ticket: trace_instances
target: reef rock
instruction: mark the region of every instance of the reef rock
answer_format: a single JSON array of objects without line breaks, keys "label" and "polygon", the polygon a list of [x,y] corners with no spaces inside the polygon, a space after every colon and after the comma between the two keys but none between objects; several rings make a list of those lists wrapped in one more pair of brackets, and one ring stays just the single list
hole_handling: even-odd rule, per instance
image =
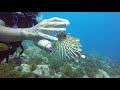
[{"label": "reef rock", "polygon": [[22,57],[25,61],[28,61],[30,59],[29,56],[24,53],[23,52]]},{"label": "reef rock", "polygon": [[54,73],[54,75],[50,78],[61,78],[62,77],[62,73],[60,72],[56,73]]},{"label": "reef rock", "polygon": [[35,75],[43,77],[46,76],[46,77],[49,76],[49,69],[48,65],[37,65],[37,68],[33,71],[33,75],[34,73]]},{"label": "reef rock", "polygon": [[95,78],[112,78],[107,74],[108,73],[103,70],[98,69],[98,74],[95,75]]},{"label": "reef rock", "polygon": [[47,64],[48,64],[49,61],[47,57],[44,57],[42,58],[44,63]]},{"label": "reef rock", "polygon": [[30,72],[30,65],[26,64],[21,64],[20,66],[21,72],[26,73]]}]

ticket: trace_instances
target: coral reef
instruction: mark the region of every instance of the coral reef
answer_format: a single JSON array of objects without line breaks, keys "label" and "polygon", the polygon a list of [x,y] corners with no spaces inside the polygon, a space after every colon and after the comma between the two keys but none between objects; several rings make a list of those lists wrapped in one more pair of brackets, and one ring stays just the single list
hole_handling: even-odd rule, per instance
[{"label": "coral reef", "polygon": [[21,73],[21,70],[20,72],[17,68],[17,70],[15,69],[16,65],[12,63],[11,64],[1,63],[0,66],[0,78],[27,78],[31,77],[31,73]]},{"label": "coral reef", "polygon": [[95,78],[112,78],[103,70],[98,69],[98,74],[95,75]]},{"label": "coral reef", "polygon": [[[37,48],[37,47],[31,45],[28,47],[26,47],[26,49],[23,55],[23,61],[21,65],[16,64],[16,58],[11,58],[10,62],[8,64],[4,63],[0,63],[0,78],[120,78],[120,63],[117,59],[116,61],[104,56],[98,55],[94,53],[83,53],[87,56],[86,57],[84,60],[80,60],[80,61],[76,63],[77,62],[65,62],[65,60],[62,60],[58,58],[56,58],[52,56],[43,50]],[[34,51],[36,52],[33,52]]]},{"label": "coral reef", "polygon": [[19,68],[20,68],[22,73],[26,73],[30,72],[30,65],[26,64],[21,64]]},{"label": "coral reef", "polygon": [[49,72],[49,68],[48,65],[37,65],[36,69],[33,71],[33,75],[34,74],[40,77],[49,77],[50,76]]}]

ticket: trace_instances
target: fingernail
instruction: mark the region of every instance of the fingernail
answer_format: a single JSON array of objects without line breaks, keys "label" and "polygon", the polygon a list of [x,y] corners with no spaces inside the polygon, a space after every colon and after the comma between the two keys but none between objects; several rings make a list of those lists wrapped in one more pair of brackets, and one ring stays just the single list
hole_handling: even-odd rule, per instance
[{"label": "fingernail", "polygon": [[66,22],[65,20],[66,26],[70,25],[70,23],[67,19]]}]

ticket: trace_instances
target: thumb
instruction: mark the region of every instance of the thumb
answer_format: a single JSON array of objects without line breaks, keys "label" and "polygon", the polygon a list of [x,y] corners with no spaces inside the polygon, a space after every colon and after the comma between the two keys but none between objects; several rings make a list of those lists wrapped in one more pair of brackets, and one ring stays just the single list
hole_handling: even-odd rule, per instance
[{"label": "thumb", "polygon": [[41,33],[38,33],[38,37],[42,38],[47,40],[54,41],[58,40],[58,38],[45,34]]}]

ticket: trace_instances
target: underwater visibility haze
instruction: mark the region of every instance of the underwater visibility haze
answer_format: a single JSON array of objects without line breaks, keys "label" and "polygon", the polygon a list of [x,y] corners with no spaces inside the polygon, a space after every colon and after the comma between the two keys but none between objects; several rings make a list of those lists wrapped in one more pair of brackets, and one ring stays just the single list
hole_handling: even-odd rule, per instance
[{"label": "underwater visibility haze", "polygon": [[43,12],[44,18],[57,17],[59,17],[67,19],[70,21],[70,25],[67,28],[67,32],[68,32],[73,36],[77,38],[80,38],[81,42],[83,47],[81,48],[85,51],[94,52],[100,53],[100,54],[108,56],[114,59],[120,59],[120,26],[120,12]]},{"label": "underwater visibility haze", "polygon": [[[11,63],[7,65],[5,64],[1,64],[0,67],[0,77],[12,77],[17,78],[15,77],[34,78],[112,78],[120,78],[120,12],[42,12],[43,18],[44,19],[52,18],[53,17],[57,17],[66,19],[70,21],[70,25],[66,27],[68,36],[67,34],[66,36],[62,35],[61,34],[60,39],[59,41],[54,43],[52,55],[57,57],[52,57],[49,53],[35,46],[32,42],[28,41],[27,40],[22,43],[24,47],[25,51],[23,55],[23,63],[20,65],[16,65],[14,60],[16,59],[12,57]],[[75,41],[74,38],[81,41],[80,42],[81,48],[78,44],[78,41]],[[63,36],[63,39],[61,39],[61,36]],[[65,59],[66,61],[62,60],[60,59]],[[73,59],[72,63],[70,60]],[[78,62],[73,62],[76,61]],[[11,71],[13,72],[8,72]]]}]

